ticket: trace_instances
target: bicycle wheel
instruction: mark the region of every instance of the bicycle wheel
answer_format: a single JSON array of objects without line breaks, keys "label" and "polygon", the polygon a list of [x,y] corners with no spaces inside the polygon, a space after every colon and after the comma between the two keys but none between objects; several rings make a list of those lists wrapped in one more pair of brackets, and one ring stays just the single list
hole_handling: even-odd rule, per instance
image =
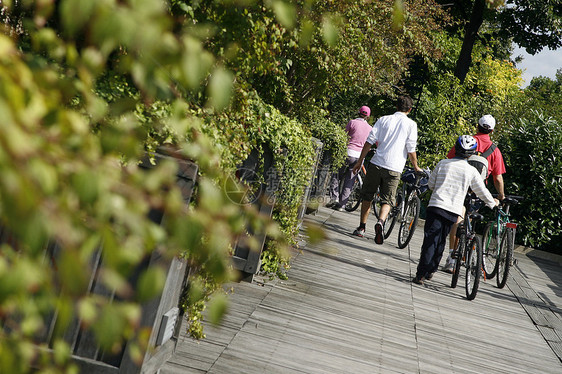
[{"label": "bicycle wheel", "polygon": [[344,208],[347,212],[352,212],[356,210],[359,206],[361,203],[361,199],[360,194],[362,186],[362,182],[360,178],[356,178],[354,183],[348,200]]},{"label": "bicycle wheel", "polygon": [[402,209],[403,199],[402,193],[398,193],[396,197],[396,205],[390,209],[390,211],[386,219],[383,231],[384,239],[387,239],[390,235],[397,221],[400,217]]},{"label": "bicycle wheel", "polygon": [[509,273],[511,263],[513,256],[513,232],[511,228],[506,228],[502,237],[500,244],[500,248],[498,260],[496,265],[497,271],[497,278],[496,280],[498,288],[503,288],[506,284]]},{"label": "bicycle wheel", "polygon": [[476,296],[478,289],[480,278],[482,266],[482,249],[481,244],[479,238],[475,237],[471,242],[466,255],[466,275],[465,280],[466,296],[468,300],[473,300]]},{"label": "bicycle wheel", "polygon": [[466,235],[461,225],[457,231],[457,236],[458,242],[452,256],[455,260],[455,268],[454,266],[451,282],[451,288],[455,288],[457,284],[460,271],[461,264],[464,254],[465,243],[466,239]]},{"label": "bicycle wheel", "polygon": [[496,265],[498,254],[497,226],[497,222],[489,222],[486,226],[483,236],[482,249],[483,254],[482,259],[482,266],[485,273],[486,279],[493,279],[496,274]]},{"label": "bicycle wheel", "polygon": [[421,203],[419,197],[416,195],[412,195],[410,200],[407,203],[405,210],[404,217],[402,217],[398,234],[398,248],[402,249],[406,247],[411,239],[415,230],[419,216]]}]

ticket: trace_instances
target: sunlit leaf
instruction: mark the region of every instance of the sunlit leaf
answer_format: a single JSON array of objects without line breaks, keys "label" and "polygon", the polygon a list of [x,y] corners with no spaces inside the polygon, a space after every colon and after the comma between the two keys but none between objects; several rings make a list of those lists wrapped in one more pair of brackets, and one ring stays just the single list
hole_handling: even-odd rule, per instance
[{"label": "sunlit leaf", "polygon": [[396,31],[401,30],[404,24],[405,18],[405,13],[404,7],[403,0],[395,0],[393,8],[392,19],[392,28]]},{"label": "sunlit leaf", "polygon": [[233,85],[233,75],[228,71],[224,69],[219,68],[212,73],[208,89],[210,97],[210,105],[216,109],[216,110],[220,110],[226,107],[229,103],[231,97]]},{"label": "sunlit leaf", "polygon": [[208,313],[209,321],[217,326],[221,322],[222,318],[228,309],[228,299],[226,294],[219,292],[214,295],[209,302],[208,309]]},{"label": "sunlit leaf", "polygon": [[327,238],[326,233],[322,227],[318,225],[311,222],[306,224],[306,233],[308,236],[310,244],[314,244],[318,243]]},{"label": "sunlit leaf", "polygon": [[309,20],[305,20],[302,24],[300,32],[299,43],[301,47],[305,47],[309,45],[312,41],[314,36],[315,28],[315,26],[313,22]]},{"label": "sunlit leaf", "polygon": [[148,301],[157,296],[161,294],[164,286],[166,276],[163,270],[159,267],[154,266],[148,269],[141,275],[137,285],[137,298],[140,302],[144,302]]},{"label": "sunlit leaf", "polygon": [[59,6],[60,12],[60,18],[65,28],[65,34],[69,36],[75,35],[78,31],[84,27],[89,18],[90,18],[95,7],[95,2],[87,0],[63,0]]},{"label": "sunlit leaf", "polygon": [[336,26],[332,17],[324,17],[322,24],[322,35],[324,40],[328,45],[333,46],[335,45],[337,41],[339,36],[339,32],[337,26]]},{"label": "sunlit leaf", "polygon": [[296,11],[295,6],[284,1],[274,1],[272,5],[275,14],[278,21],[284,26],[290,29],[293,29],[296,19]]}]

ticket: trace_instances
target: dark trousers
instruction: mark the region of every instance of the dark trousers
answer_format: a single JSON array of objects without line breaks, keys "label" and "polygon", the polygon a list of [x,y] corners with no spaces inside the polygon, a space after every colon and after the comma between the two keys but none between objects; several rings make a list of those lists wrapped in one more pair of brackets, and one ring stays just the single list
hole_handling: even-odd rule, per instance
[{"label": "dark trousers", "polygon": [[417,269],[416,276],[419,279],[437,271],[440,262],[442,257],[449,232],[454,222],[449,219],[437,214],[430,207],[426,212],[426,219],[424,227],[424,238],[421,250],[420,258]]},{"label": "dark trousers", "polygon": [[[357,177],[357,174],[353,175],[351,171],[356,162],[358,158],[350,156],[347,156],[345,164],[336,172],[335,171],[332,175],[329,189],[330,193],[330,199],[333,201],[338,202],[340,206],[345,206],[347,203],[351,194],[351,191]],[[343,179],[343,187],[340,193],[340,183]]]}]

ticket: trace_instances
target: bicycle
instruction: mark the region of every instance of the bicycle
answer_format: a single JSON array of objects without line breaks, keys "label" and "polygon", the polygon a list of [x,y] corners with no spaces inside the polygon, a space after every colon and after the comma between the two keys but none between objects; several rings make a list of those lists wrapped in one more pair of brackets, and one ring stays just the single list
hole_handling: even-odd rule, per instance
[{"label": "bicycle", "polygon": [[429,176],[429,169],[418,173],[411,168],[407,168],[401,176],[402,184],[402,188],[397,194],[395,206],[391,208],[384,226],[384,238],[387,239],[390,235],[396,222],[400,221],[398,236],[398,248],[402,249],[406,247],[410,241],[416,228],[421,206],[421,202],[420,197],[428,190],[427,183]]},{"label": "bicycle", "polygon": [[360,205],[362,200],[360,194],[363,184],[363,180],[366,174],[366,170],[364,165],[362,165],[356,178],[354,183],[348,200],[344,208],[346,212],[352,212],[356,210]]},{"label": "bicycle", "polygon": [[483,216],[477,212],[482,202],[473,193],[469,193],[465,199],[466,212],[463,220],[459,225],[457,229],[457,242],[451,258],[456,259],[451,281],[451,288],[456,288],[460,272],[461,265],[466,267],[465,284],[466,296],[468,300],[473,300],[476,296],[482,271],[482,248],[480,239],[476,234],[474,227],[477,221],[483,220]]},{"label": "bicycle", "polygon": [[498,288],[503,288],[507,281],[509,270],[513,260],[513,254],[515,235],[517,224],[510,221],[510,206],[518,204],[522,197],[513,195],[505,197],[494,211],[495,218],[486,224],[482,237],[483,239],[482,247],[483,247],[482,263],[485,279],[492,279],[497,275],[496,281]]}]

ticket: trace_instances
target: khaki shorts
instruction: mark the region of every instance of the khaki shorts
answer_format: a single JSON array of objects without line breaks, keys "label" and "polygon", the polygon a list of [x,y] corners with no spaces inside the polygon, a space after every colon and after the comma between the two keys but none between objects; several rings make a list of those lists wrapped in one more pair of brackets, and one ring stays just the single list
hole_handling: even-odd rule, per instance
[{"label": "khaki shorts", "polygon": [[361,196],[362,200],[373,201],[376,192],[380,189],[380,199],[381,203],[385,203],[394,206],[396,197],[396,193],[400,180],[400,173],[383,168],[373,164],[369,163],[367,167],[367,171],[361,192]]}]

